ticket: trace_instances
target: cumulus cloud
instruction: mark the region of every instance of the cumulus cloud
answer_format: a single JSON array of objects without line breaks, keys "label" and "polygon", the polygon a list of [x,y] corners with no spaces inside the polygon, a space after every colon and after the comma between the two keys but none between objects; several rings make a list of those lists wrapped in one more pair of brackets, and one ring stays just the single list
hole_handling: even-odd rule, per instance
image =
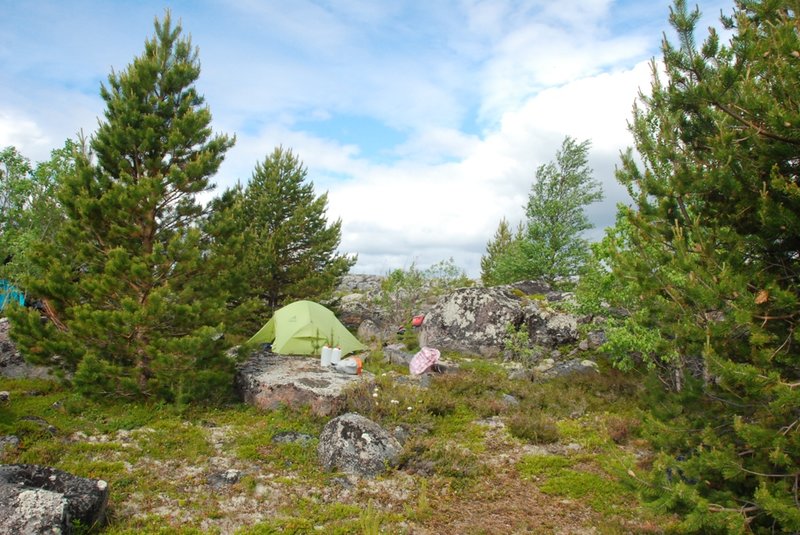
[{"label": "cumulus cloud", "polygon": [[4,110],[0,109],[0,147],[10,146],[12,145],[17,147],[29,154],[34,152],[38,153],[42,147],[47,150],[49,149],[50,140],[34,120],[12,110]]},{"label": "cumulus cloud", "polygon": [[[626,122],[639,87],[648,85],[650,72],[645,62],[631,69],[584,78],[532,97],[518,109],[505,113],[498,128],[481,139],[468,141],[469,153],[456,161],[428,164],[406,162],[388,167],[358,164],[357,155],[341,163],[351,168],[353,179],[330,192],[330,213],[343,219],[343,250],[359,253],[359,269],[370,273],[385,265],[395,265],[399,257],[403,258],[402,266],[414,261],[421,265],[428,265],[451,256],[474,276],[478,271],[479,259],[502,217],[514,222],[520,221],[537,166],[552,160],[565,135],[591,140],[590,165],[605,188],[607,201],[588,212],[598,227],[613,223],[615,202],[626,200],[626,193],[614,180],[613,171],[620,151],[631,144]],[[330,171],[345,172],[341,168]]]},{"label": "cumulus cloud", "polygon": [[[214,115],[213,130],[238,136],[215,180],[221,189],[249,179],[255,165],[279,145],[292,149],[305,163],[318,192],[329,192],[329,218],[343,220],[342,251],[360,255],[356,271],[378,273],[416,263],[423,267],[450,257],[476,276],[480,259],[502,216],[515,223],[521,219],[537,166],[552,160],[565,135],[591,140],[590,164],[606,191],[606,202],[589,207],[590,217],[599,228],[613,222],[614,205],[626,197],[612,175],[620,152],[631,143],[626,124],[638,89],[649,87],[648,59],[657,55],[670,1],[549,0],[455,0],[429,3],[375,2],[368,0],[269,2],[252,0],[230,3],[207,0],[172,10],[200,50],[202,73],[198,85]],[[121,70],[141,51],[143,39],[152,33],[152,18],[163,14],[162,6],[154,2],[115,4],[88,2],[77,5],[43,2],[8,6],[0,23],[0,59],[6,67],[0,74],[0,144],[13,144],[37,161],[81,129],[91,134],[104,110],[97,89],[112,68]],[[724,0],[704,0],[706,19],[711,24]],[[362,119],[363,132],[336,130],[353,118]]]}]

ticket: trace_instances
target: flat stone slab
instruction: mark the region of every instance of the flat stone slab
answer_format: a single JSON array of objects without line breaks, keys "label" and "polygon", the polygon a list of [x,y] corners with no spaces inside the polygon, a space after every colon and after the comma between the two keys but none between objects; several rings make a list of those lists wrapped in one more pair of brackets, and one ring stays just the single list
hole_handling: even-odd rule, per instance
[{"label": "flat stone slab", "polygon": [[238,367],[236,378],[237,391],[245,402],[265,410],[274,410],[283,405],[294,407],[309,406],[314,413],[321,416],[330,416],[340,411],[344,404],[344,395],[347,388],[365,381],[370,382],[374,380],[373,374],[363,371],[361,375],[351,375],[338,372],[331,368],[321,366],[319,357],[279,355],[263,351],[258,351]]}]

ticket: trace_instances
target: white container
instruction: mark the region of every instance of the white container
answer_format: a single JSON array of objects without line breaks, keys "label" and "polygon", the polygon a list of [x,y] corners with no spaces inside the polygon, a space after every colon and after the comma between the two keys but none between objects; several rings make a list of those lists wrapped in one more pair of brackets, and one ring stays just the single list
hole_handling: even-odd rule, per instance
[{"label": "white container", "polygon": [[321,366],[326,367],[331,365],[332,361],[332,350],[329,346],[325,345],[321,351]]},{"label": "white container", "polygon": [[341,349],[337,347],[333,348],[330,362],[332,365],[336,365],[341,359]]}]

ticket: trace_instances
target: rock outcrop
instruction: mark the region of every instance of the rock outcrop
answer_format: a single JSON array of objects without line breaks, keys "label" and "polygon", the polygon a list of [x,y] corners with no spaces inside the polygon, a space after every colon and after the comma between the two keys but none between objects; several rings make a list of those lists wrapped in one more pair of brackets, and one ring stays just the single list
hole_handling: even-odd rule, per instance
[{"label": "rock outcrop", "polygon": [[359,293],[374,296],[380,293],[381,289],[381,285],[384,277],[377,275],[355,274],[348,274],[343,276],[337,288],[337,292],[344,294]]},{"label": "rock outcrop", "polygon": [[566,344],[572,343],[578,340],[578,318],[573,315],[555,311],[544,303],[537,301],[532,301],[524,307],[523,313],[528,331],[530,341],[534,344],[549,348],[553,348]]},{"label": "rock outcrop", "polygon": [[541,380],[551,379],[568,375],[595,374],[599,372],[598,366],[594,361],[590,360],[576,358],[558,362],[551,358],[547,358],[540,362],[534,369],[534,378]]},{"label": "rock outcrop", "polygon": [[[516,328],[523,327],[527,330],[531,344],[545,348],[553,348],[578,341],[578,318],[573,315],[556,311],[550,303],[561,300],[567,295],[551,290],[546,283],[527,281],[511,285],[486,288],[475,287],[459,289],[441,298],[428,313],[420,329],[420,345],[486,357],[498,356],[503,352],[509,324]],[[534,292],[532,299],[527,292]]]},{"label": "rock outcrop", "polygon": [[365,371],[360,375],[350,375],[338,372],[329,367],[322,367],[318,358],[306,356],[283,356],[264,351],[256,351],[249,359],[238,367],[236,378],[237,390],[244,401],[261,409],[273,410],[283,405],[295,407],[308,405],[315,414],[322,416],[330,416],[340,411],[343,406],[345,391],[349,386],[360,382],[374,380],[373,375]]},{"label": "rock outcrop", "polygon": [[328,422],[319,437],[318,454],[321,465],[327,470],[337,469],[348,474],[371,478],[383,473],[386,469],[397,465],[402,448],[401,444],[385,430],[374,422],[358,414],[347,413]]},{"label": "rock outcrop", "polygon": [[0,318],[0,375],[13,378],[45,378],[49,379],[54,378],[49,368],[43,366],[39,366],[28,364],[24,359],[9,336],[10,325],[7,318]]},{"label": "rock outcrop", "polygon": [[103,523],[109,493],[108,486],[105,481],[79,477],[53,468],[34,465],[0,465],[0,533],[39,534],[51,533],[71,534],[79,525],[81,529],[88,529]]},{"label": "rock outcrop", "polygon": [[488,288],[473,287],[458,289],[451,293],[442,297],[431,309],[426,316],[420,330],[419,340],[420,346],[434,347],[441,350],[447,350],[488,357],[496,356],[502,353],[507,324],[520,325],[524,319],[521,303],[511,290],[505,287],[494,287]]},{"label": "rock outcrop", "polygon": [[358,328],[363,322],[368,321],[379,327],[383,326],[387,323],[385,312],[373,299],[369,298],[366,294],[356,293],[345,295],[331,304],[335,310],[340,321],[347,327],[351,329]]}]

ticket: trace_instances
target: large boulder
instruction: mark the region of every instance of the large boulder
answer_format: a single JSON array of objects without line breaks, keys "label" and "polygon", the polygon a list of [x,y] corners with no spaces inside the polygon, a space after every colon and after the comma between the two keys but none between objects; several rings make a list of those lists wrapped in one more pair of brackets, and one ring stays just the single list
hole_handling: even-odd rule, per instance
[{"label": "large boulder", "polygon": [[359,414],[347,413],[328,422],[319,437],[318,450],[319,461],[326,470],[337,469],[348,474],[371,478],[383,473],[386,469],[397,465],[402,448],[401,444],[385,430],[376,423]]},{"label": "large boulder", "polygon": [[330,367],[321,367],[319,358],[304,356],[289,356],[279,355],[266,351],[255,351],[249,359],[238,367],[236,377],[236,386],[242,400],[264,410],[274,410],[283,405],[294,407],[309,406],[314,413],[321,416],[330,416],[340,411],[344,404],[345,389],[360,382],[373,380],[374,376],[367,371],[359,375],[351,375],[338,372]]},{"label": "large boulder", "polygon": [[530,341],[535,344],[549,348],[553,348],[578,341],[578,318],[573,315],[556,311],[542,301],[533,301],[524,306],[524,315]]},{"label": "large boulder", "polygon": [[349,328],[358,328],[364,321],[370,321],[379,327],[383,326],[387,323],[385,311],[372,299],[365,294],[355,293],[344,295],[336,301],[330,304],[337,311],[337,316],[344,325]]},{"label": "large boulder", "polygon": [[[560,300],[566,295],[551,290],[547,284],[528,281],[512,285],[484,288],[480,287],[462,288],[442,297],[427,314],[421,327],[419,341],[420,345],[480,356],[493,357],[503,353],[509,323],[515,328],[526,328],[531,344],[547,348],[553,348],[578,341],[578,318],[570,314],[559,312],[552,307],[551,302]],[[536,291],[535,298],[529,297],[526,291]]]},{"label": "large boulder", "polygon": [[31,365],[26,362],[9,336],[10,326],[9,322],[7,318],[0,318],[0,376],[15,378],[54,378],[49,368],[42,366]]},{"label": "large boulder", "polygon": [[451,293],[442,297],[428,312],[420,329],[419,345],[487,357],[496,356],[502,352],[508,323],[517,326],[522,324],[524,319],[523,310],[520,299],[507,287],[472,287],[458,289]]},{"label": "large boulder", "polygon": [[103,523],[109,494],[107,482],[100,480],[82,478],[53,468],[34,465],[0,465],[0,533],[39,534],[70,534],[79,526],[85,530]]},{"label": "large boulder", "polygon": [[384,278],[378,275],[354,274],[348,274],[343,276],[337,288],[337,292],[345,294],[350,293],[355,293],[366,294],[370,296],[374,296],[380,293],[382,282]]}]

